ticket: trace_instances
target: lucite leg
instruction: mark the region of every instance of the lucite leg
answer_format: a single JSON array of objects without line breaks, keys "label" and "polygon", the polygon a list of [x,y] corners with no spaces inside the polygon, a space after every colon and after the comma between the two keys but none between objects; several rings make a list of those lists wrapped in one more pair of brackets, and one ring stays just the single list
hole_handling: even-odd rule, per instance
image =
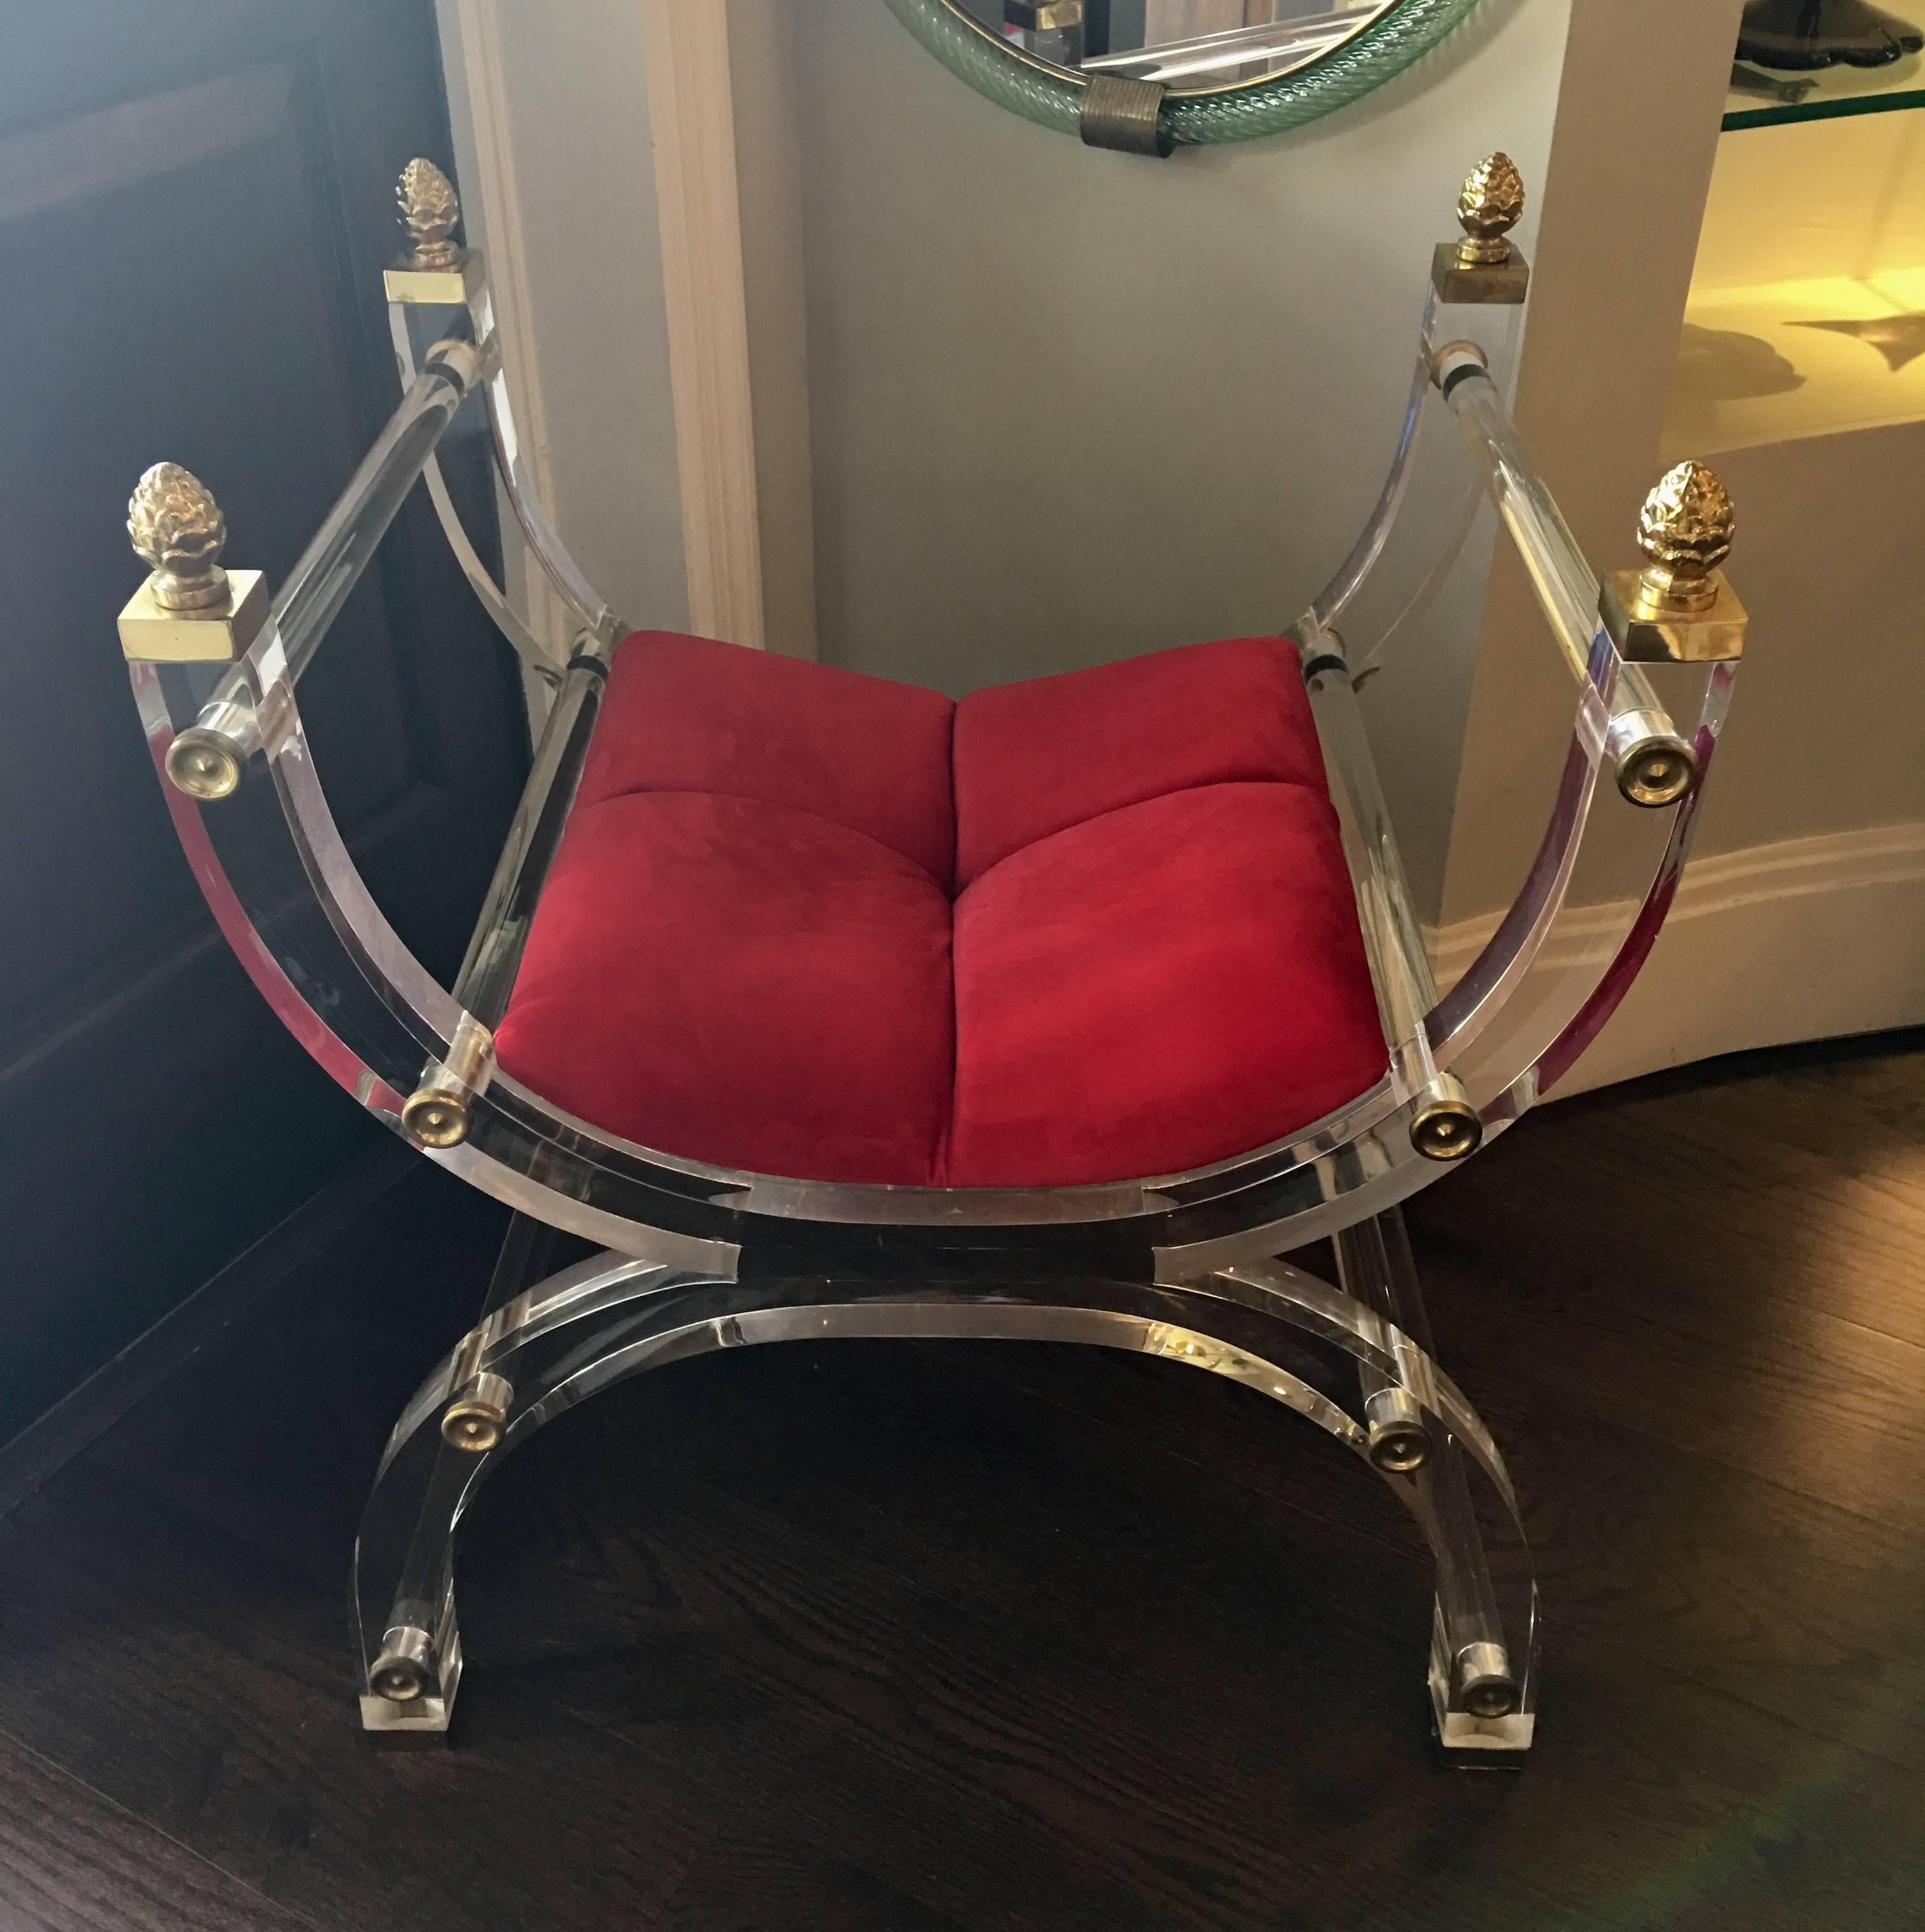
[{"label": "lucite leg", "polygon": [[[1437,1556],[1437,1594],[1429,1682],[1439,1740],[1449,1751],[1517,1751],[1528,1745],[1532,1724],[1525,1670],[1515,1666],[1474,1503],[1465,1454],[1438,1412],[1434,1397],[1433,1345],[1402,1216],[1396,1209],[1342,1232],[1336,1240],[1340,1279],[1353,1298],[1381,1314],[1400,1338],[1396,1375],[1384,1378],[1366,1364],[1361,1370],[1366,1412],[1384,1418],[1384,1436],[1415,1415],[1426,1439],[1422,1451],[1405,1453],[1405,1467]],[[1379,1428],[1372,1423],[1372,1450],[1383,1467]]]},{"label": "lucite leg", "polygon": [[[370,1730],[445,1731],[461,1672],[461,1655],[453,1594],[454,1544],[463,1509],[499,1454],[521,1404],[515,1386],[526,1371],[538,1374],[547,1358],[571,1346],[570,1325],[688,1280],[659,1266],[604,1254],[531,1288],[523,1284],[548,1250],[550,1230],[517,1216],[495,1270],[481,1319],[418,1390],[392,1433],[362,1520],[355,1556],[355,1605],[364,1684],[361,1701],[364,1727]],[[478,1395],[498,1400],[500,1410],[485,1432],[472,1426]]]},{"label": "lucite leg", "polygon": [[[810,1280],[742,1283],[683,1275],[605,1256],[527,1291],[492,1316],[482,1364],[512,1382],[516,1394],[500,1442],[479,1454],[450,1449],[428,1425],[443,1403],[459,1350],[420,1390],[398,1425],[370,1502],[357,1557],[357,1597],[370,1683],[361,1708],[369,1729],[445,1730],[460,1666],[452,1588],[454,1541],[463,1508],[498,1459],[547,1421],[620,1380],[698,1354],[776,1342],[851,1338],[1038,1340],[1104,1346],[1157,1355],[1239,1382],[1300,1414],[1345,1444],[1411,1513],[1431,1546],[1441,1579],[1465,1570],[1460,1522],[1433,1482],[1373,1463],[1367,1427],[1348,1411],[1360,1364],[1392,1378],[1415,1345],[1370,1308],[1287,1264],[1173,1287],[1102,1280],[897,1284]],[[1432,1444],[1462,1444],[1508,1506],[1510,1484],[1490,1440],[1451,1383],[1424,1361],[1413,1377]],[[1462,1628],[1461,1588],[1450,1586],[1454,1632]],[[1515,1751],[1528,1742],[1528,1726],[1502,1747]]]}]

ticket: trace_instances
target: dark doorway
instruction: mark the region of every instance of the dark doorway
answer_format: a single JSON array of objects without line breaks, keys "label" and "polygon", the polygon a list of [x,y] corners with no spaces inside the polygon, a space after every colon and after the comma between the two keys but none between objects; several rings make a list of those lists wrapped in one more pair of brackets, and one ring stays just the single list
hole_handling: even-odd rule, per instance
[{"label": "dark doorway", "polygon": [[[397,245],[392,183],[412,154],[451,161],[432,0],[67,0],[13,14],[0,79],[0,763],[6,801],[0,863],[0,1216],[7,1366],[0,1380],[0,1441],[13,1433],[340,1170],[378,1132],[309,1066],[231,962],[179,856],[126,686],[114,618],[142,574],[123,528],[132,484],[155,460],[184,463],[214,489],[230,525],[228,560],[283,578],[397,397],[379,271]],[[403,513],[303,686],[303,706],[343,830],[388,912],[430,965],[445,974],[457,960],[526,764],[525,730],[511,664],[417,500]]]}]

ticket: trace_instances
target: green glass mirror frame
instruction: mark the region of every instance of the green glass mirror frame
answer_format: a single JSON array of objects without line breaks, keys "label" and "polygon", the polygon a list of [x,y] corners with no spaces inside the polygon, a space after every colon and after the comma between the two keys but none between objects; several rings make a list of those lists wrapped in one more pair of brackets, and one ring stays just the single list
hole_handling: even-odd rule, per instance
[{"label": "green glass mirror frame", "polygon": [[[1438,45],[1480,3],[1480,0],[1403,0],[1342,46],[1296,70],[1233,87],[1168,93],[1161,106],[1159,130],[1173,146],[1201,146],[1264,137],[1294,129],[1350,104],[1387,80]],[[937,58],[986,98],[1039,125],[1078,134],[1086,82],[1000,39],[944,0],[883,0],[891,12]]]}]

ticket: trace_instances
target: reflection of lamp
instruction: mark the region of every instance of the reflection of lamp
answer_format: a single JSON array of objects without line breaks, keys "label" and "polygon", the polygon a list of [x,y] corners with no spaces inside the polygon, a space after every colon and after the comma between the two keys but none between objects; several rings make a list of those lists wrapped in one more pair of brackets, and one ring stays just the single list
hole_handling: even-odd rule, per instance
[{"label": "reflection of lamp", "polygon": [[1738,52],[1740,58],[1770,69],[1807,70],[1842,64],[1867,68],[1882,66],[1925,50],[1925,34],[1916,26],[1864,0],[1751,0],[1743,15]]}]

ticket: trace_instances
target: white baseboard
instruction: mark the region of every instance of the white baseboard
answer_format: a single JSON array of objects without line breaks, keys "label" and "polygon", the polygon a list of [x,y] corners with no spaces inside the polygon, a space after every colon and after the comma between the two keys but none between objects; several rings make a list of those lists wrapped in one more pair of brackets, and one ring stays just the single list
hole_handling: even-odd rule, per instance
[{"label": "white baseboard", "polygon": [[[1910,823],[1787,841],[1696,860],[1687,867],[1667,924],[1639,980],[1597,1042],[1557,1090],[1561,1096],[1717,1054],[1771,1045],[1879,1030],[1925,1022],[1925,824]],[[1569,914],[1544,956],[1547,965],[1574,963],[1605,934],[1621,930],[1630,908],[1612,904]],[[1476,957],[1498,925],[1497,914],[1455,923],[1430,934],[1440,983],[1450,985]]]}]

